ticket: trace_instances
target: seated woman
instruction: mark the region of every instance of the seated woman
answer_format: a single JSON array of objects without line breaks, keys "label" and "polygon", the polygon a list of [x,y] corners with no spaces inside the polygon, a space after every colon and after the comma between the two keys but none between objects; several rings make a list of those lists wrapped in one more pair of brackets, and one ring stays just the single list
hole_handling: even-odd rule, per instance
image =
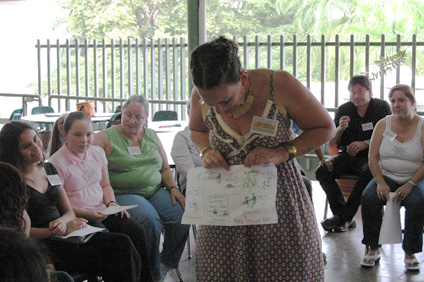
[{"label": "seated woman", "polygon": [[99,146],[92,146],[93,136],[93,124],[90,117],[84,112],[78,111],[71,113],[67,116],[63,127],[65,143],[49,160],[55,167],[59,173],[65,189],[76,216],[87,219],[91,225],[108,229],[109,231],[126,234],[130,237],[142,259],[142,281],[148,281],[152,280],[150,260],[147,254],[147,243],[145,235],[146,232],[141,224],[129,219],[129,215],[126,211],[122,212],[120,216],[109,216],[101,212],[107,207],[114,206],[118,206],[113,190],[110,184],[106,157],[104,152]]},{"label": "seated woman", "polygon": [[377,124],[372,137],[369,154],[369,165],[374,178],[368,185],[364,191],[361,198],[363,227],[364,237],[362,241],[369,249],[361,264],[365,267],[373,267],[379,260],[381,256],[380,246],[378,242],[382,220],[382,208],[389,199],[389,192],[397,193],[391,200],[401,203],[405,208],[405,233],[402,247],[405,253],[405,265],[408,270],[419,270],[419,263],[414,254],[422,251],[422,234],[424,223],[424,185],[422,181],[424,177],[423,149],[424,145],[424,119],[416,115],[416,101],[414,93],[410,86],[400,84],[393,87],[388,94],[393,114],[381,120]]},{"label": "seated woman", "polygon": [[115,191],[117,201],[123,205],[138,205],[138,207],[128,211],[133,219],[141,223],[147,232],[147,241],[156,243],[153,247],[158,254],[159,252],[160,237],[163,225],[165,232],[164,236],[163,249],[153,271],[154,277],[160,277],[161,268],[160,261],[162,264],[162,275],[164,279],[168,270],[177,268],[184,249],[190,226],[181,224],[185,199],[177,187],[168,163],[165,151],[155,131],[146,127],[149,110],[148,101],[143,96],[135,95],[127,99],[122,108],[122,123],[95,134],[93,144],[102,147],[106,153],[111,184]]},{"label": "seated woman", "polygon": [[102,276],[105,281],[140,281],[141,259],[130,238],[124,234],[103,232],[97,233],[86,243],[80,245],[51,239],[56,235],[66,235],[73,231],[85,227],[87,220],[76,218],[63,187],[59,182],[57,172],[53,165],[49,163],[44,163],[41,141],[36,131],[29,123],[22,121],[13,121],[4,125],[0,132],[0,161],[6,162],[15,166],[20,170],[26,180],[29,199],[27,209],[31,222],[30,237],[40,240],[49,248],[56,269],[71,272],[81,272],[91,275]]}]

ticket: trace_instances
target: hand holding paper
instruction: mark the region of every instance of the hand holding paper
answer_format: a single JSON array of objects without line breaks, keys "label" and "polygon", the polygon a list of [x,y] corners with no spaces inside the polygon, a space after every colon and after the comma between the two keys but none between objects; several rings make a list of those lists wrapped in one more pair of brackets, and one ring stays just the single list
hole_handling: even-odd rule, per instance
[{"label": "hand holding paper", "polygon": [[107,208],[101,211],[104,214],[109,215],[118,213],[122,211],[123,211],[137,207],[137,205],[131,205],[129,206],[110,206]]},{"label": "hand holding paper", "polygon": [[397,194],[392,191],[389,195],[389,199],[386,204],[386,208],[384,213],[383,220],[380,231],[379,244],[393,244],[402,243],[402,235],[400,217],[400,212],[399,214],[400,207],[400,203],[393,201],[393,197]]}]

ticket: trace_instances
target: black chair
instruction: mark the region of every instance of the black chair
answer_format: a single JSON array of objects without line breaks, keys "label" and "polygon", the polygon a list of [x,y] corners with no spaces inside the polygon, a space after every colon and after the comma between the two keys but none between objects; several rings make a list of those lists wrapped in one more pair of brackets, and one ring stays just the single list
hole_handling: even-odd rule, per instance
[{"label": "black chair", "polygon": [[154,113],[153,120],[151,121],[163,121],[174,120],[178,120],[178,113],[175,111],[162,111],[162,110]]}]

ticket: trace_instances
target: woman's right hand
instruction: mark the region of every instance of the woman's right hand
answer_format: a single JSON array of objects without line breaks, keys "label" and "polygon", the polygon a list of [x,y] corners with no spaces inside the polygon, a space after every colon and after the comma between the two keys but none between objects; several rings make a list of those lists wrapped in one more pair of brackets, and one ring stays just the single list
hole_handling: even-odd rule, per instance
[{"label": "woman's right hand", "polygon": [[49,229],[51,233],[51,235],[58,235],[60,236],[65,235],[65,234],[67,230],[67,225],[61,218],[57,218],[49,223]]},{"label": "woman's right hand", "polygon": [[227,170],[231,169],[230,168],[230,167],[224,158],[218,150],[213,148],[210,148],[204,152],[201,158],[202,158],[203,167],[207,168],[208,169],[218,167],[223,167]]},{"label": "woman's right hand", "polygon": [[78,230],[87,227],[87,222],[89,221],[83,218],[75,218],[67,223],[67,229],[65,234],[63,235],[66,235],[76,230]]},{"label": "woman's right hand", "polygon": [[384,201],[388,201],[389,197],[390,189],[386,183],[385,182],[380,184],[377,183],[377,195],[379,199]]},{"label": "woman's right hand", "polygon": [[83,216],[90,220],[91,221],[96,222],[100,222],[107,218],[109,216],[105,214],[98,210],[88,210],[90,211],[86,211],[86,212]]}]

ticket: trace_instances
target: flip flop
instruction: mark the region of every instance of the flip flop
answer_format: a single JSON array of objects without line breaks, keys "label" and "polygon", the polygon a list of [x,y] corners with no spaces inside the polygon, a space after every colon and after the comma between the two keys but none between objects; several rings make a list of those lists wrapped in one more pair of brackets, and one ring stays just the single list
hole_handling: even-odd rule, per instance
[{"label": "flip flop", "polygon": [[418,259],[416,258],[412,258],[414,259],[405,259],[404,261],[406,269],[410,271],[418,271],[420,268],[420,263]]},{"label": "flip flop", "polygon": [[[366,268],[370,268],[375,266],[376,263],[378,263],[381,257],[381,253],[379,251],[378,253],[374,255],[370,255],[367,253],[364,257],[361,263],[361,266]],[[365,263],[364,260],[368,261],[373,260],[373,262],[371,263]]]}]

